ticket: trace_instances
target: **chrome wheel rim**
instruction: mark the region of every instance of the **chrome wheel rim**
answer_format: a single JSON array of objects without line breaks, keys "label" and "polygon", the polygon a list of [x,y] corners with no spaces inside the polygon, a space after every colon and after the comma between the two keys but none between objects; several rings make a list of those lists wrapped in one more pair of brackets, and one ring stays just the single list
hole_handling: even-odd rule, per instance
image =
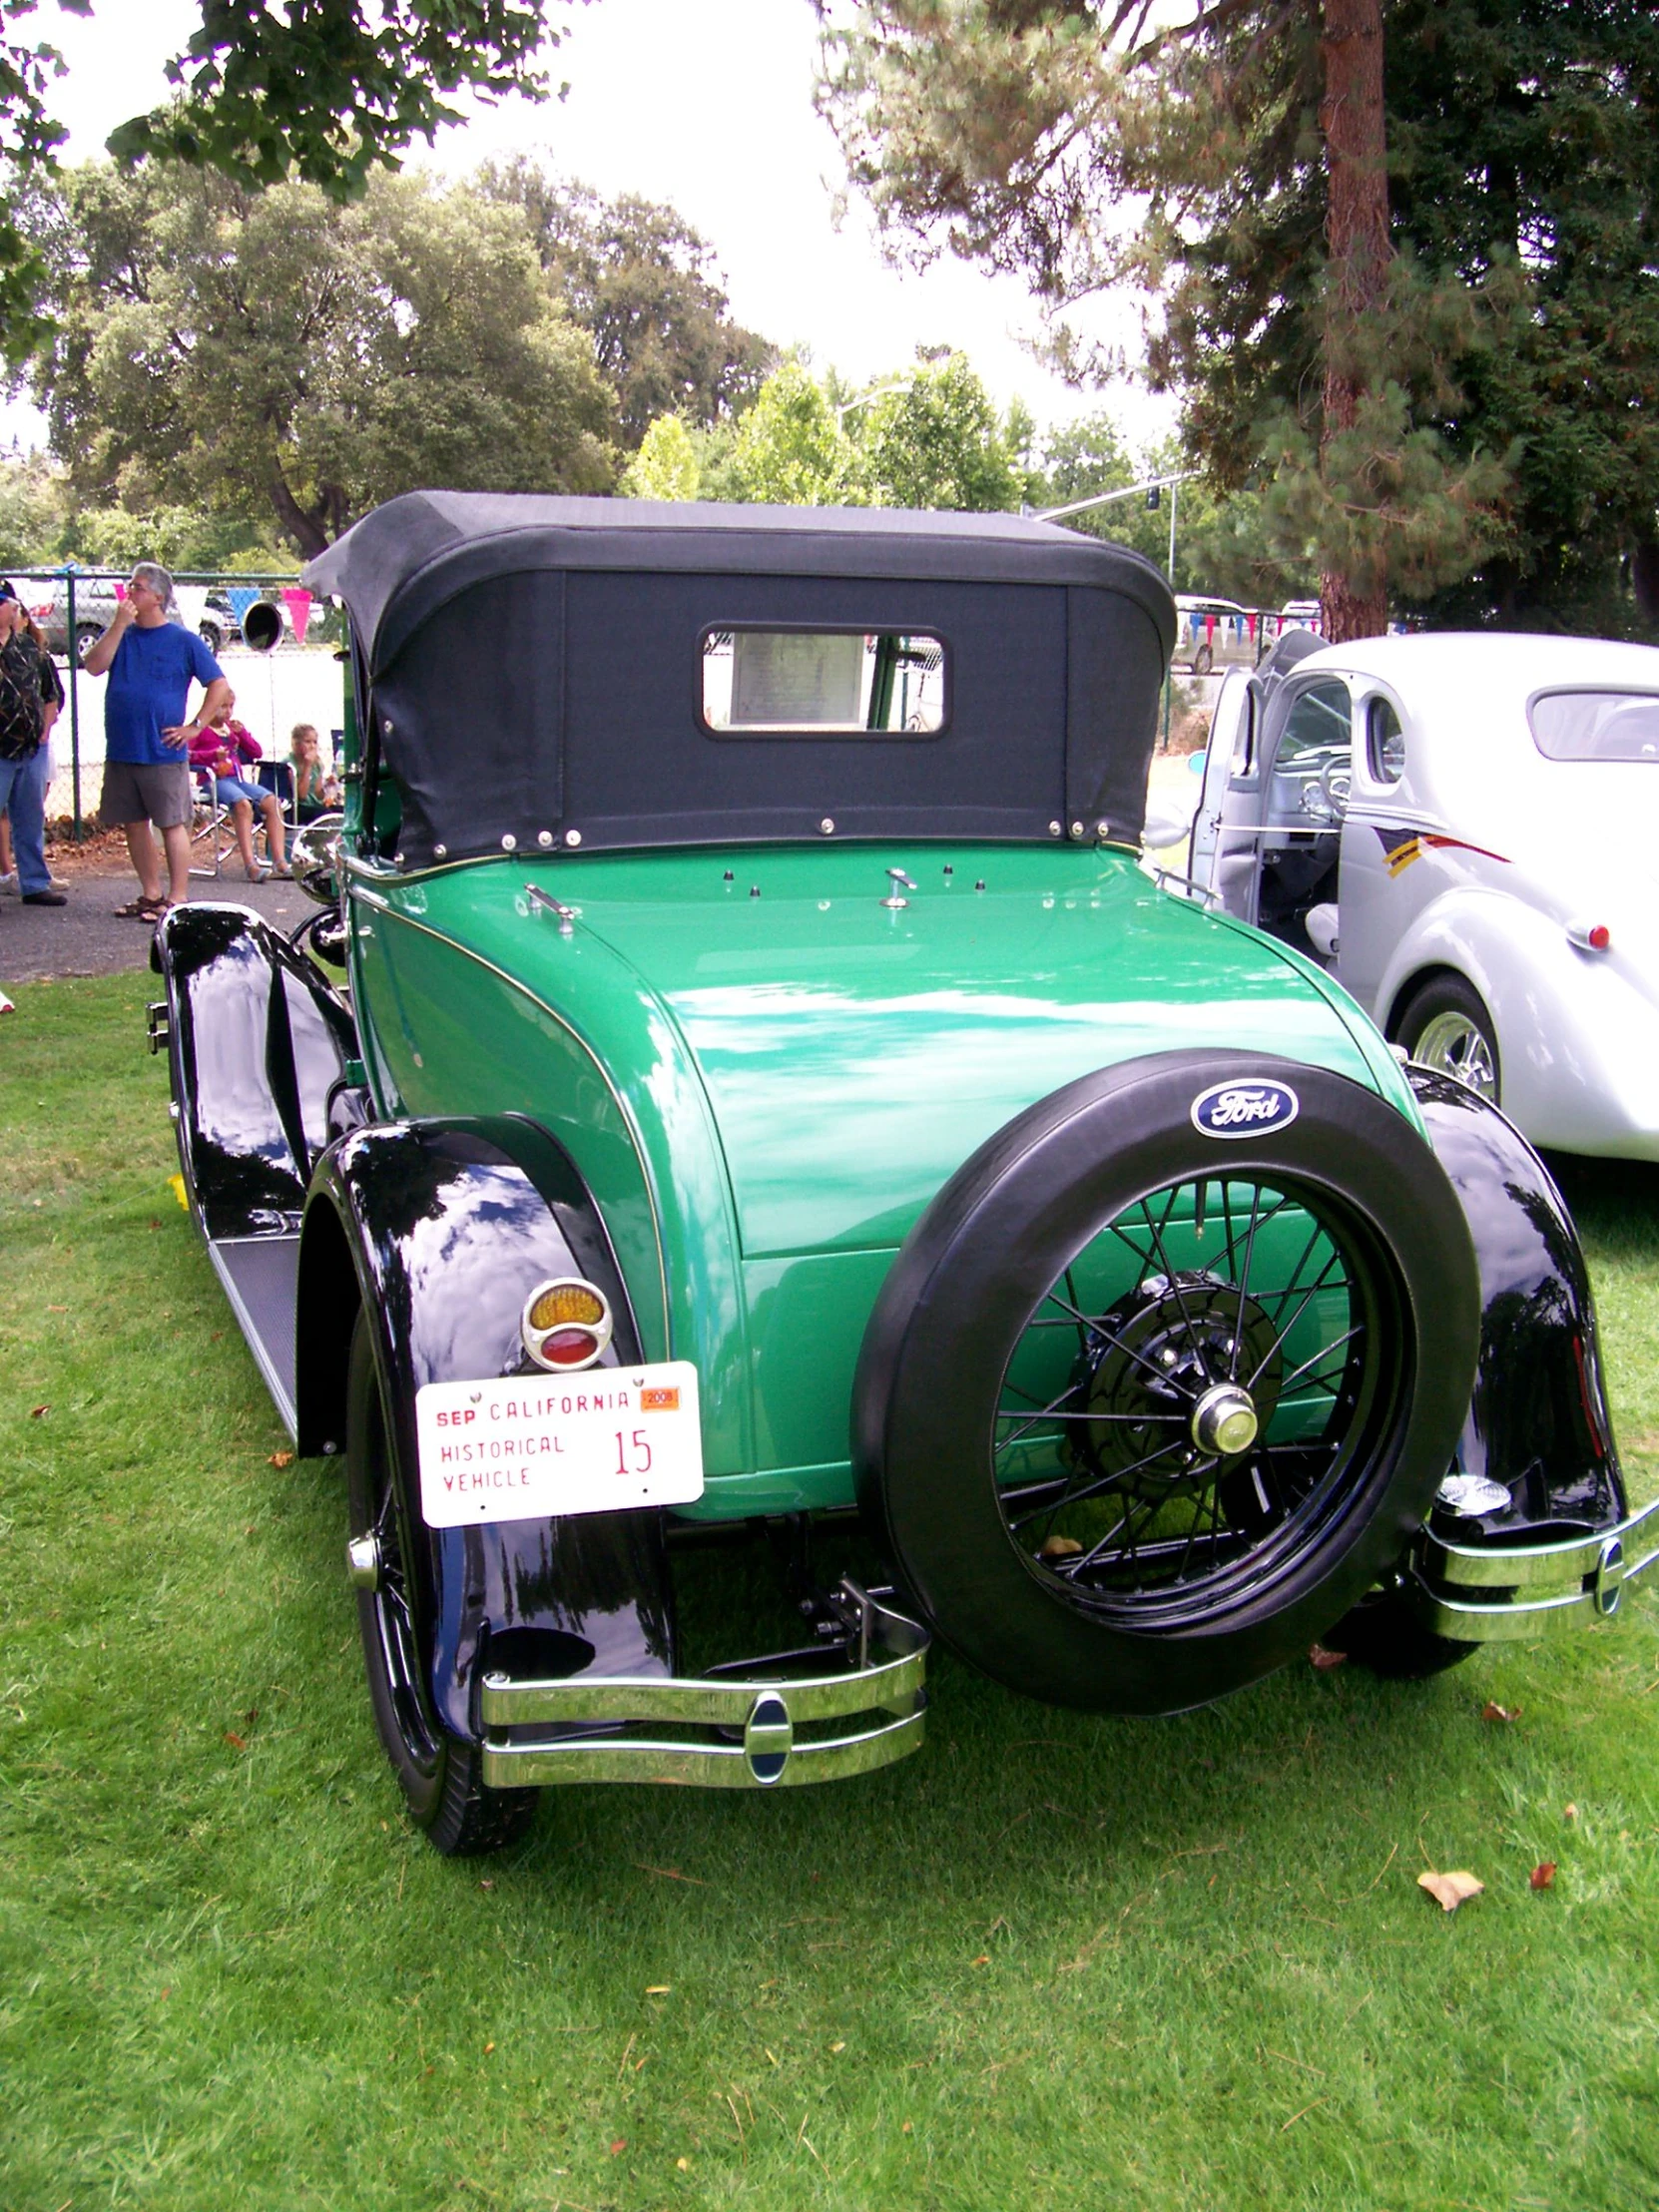
[{"label": "chrome wheel rim", "polygon": [[1332,1524],[1408,1400],[1409,1382],[1382,1351],[1398,1338],[1398,1285],[1374,1235],[1328,1192],[1291,1175],[1244,1173],[1182,1180],[1133,1203],[1090,1240],[1034,1309],[1001,1381],[990,1453],[1004,1529],[1033,1572],[1090,1609],[1140,1628],[1192,1626],[1275,1575],[1293,1572]]},{"label": "chrome wheel rim", "polygon": [[1492,1048],[1477,1023],[1464,1013],[1449,1011],[1432,1017],[1419,1035],[1412,1057],[1420,1064],[1454,1079],[1484,1098],[1497,1102],[1497,1077]]}]

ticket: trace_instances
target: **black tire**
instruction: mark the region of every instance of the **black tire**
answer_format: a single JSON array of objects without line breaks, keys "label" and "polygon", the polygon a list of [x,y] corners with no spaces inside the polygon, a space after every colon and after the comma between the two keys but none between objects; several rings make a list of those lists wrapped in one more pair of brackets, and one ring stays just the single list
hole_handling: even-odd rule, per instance
[{"label": "black tire", "polygon": [[[1457,1197],[1426,1144],[1394,1108],[1343,1077],[1271,1057],[1219,1052],[1163,1054],[1081,1078],[1015,1119],[953,1177],[918,1222],[890,1271],[867,1328],[854,1388],[853,1447],[862,1503],[883,1528],[898,1570],[942,1637],[996,1680],[1050,1702],[1129,1714],[1181,1711],[1248,1683],[1303,1652],[1395,1563],[1429,1508],[1468,1409],[1480,1312],[1475,1261]],[[1212,1085],[1285,1084],[1299,1105],[1286,1127],[1224,1142],[1196,1127],[1193,1110]],[[1244,1389],[1253,1436],[1211,1444],[1218,1413]]]},{"label": "black tire", "polygon": [[1361,1601],[1323,1638],[1325,1645],[1385,1680],[1424,1680],[1460,1664],[1480,1648],[1478,1643],[1447,1638],[1425,1628],[1398,1596],[1382,1591]]},{"label": "black tire", "polygon": [[1213,671],[1213,650],[1208,644],[1202,644],[1195,649],[1192,665],[1194,676],[1205,676]]},{"label": "black tire", "polygon": [[351,1535],[376,1537],[379,1549],[378,1587],[357,1590],[357,1607],[369,1696],[377,1730],[414,1823],[443,1856],[475,1856],[514,1841],[534,1816],[536,1790],[494,1791],[480,1781],[480,1749],[445,1730],[433,1714],[425,1677],[420,1595],[414,1563],[422,1531],[405,1485],[399,1480],[386,1397],[367,1315],[359,1311],[350,1349],[347,1397],[347,1481]]},{"label": "black tire", "polygon": [[199,634],[203,642],[216,657],[223,650],[224,636],[220,627],[211,621],[205,619],[199,626]]},{"label": "black tire", "polygon": [[1430,978],[1409,997],[1397,1021],[1394,1034],[1410,1058],[1464,1084],[1494,1105],[1501,1105],[1501,1065],[1492,1017],[1476,991],[1459,976],[1447,973]]},{"label": "black tire", "polygon": [[74,641],[76,659],[78,663],[84,661],[88,652],[103,634],[103,626],[95,624],[77,624]]}]

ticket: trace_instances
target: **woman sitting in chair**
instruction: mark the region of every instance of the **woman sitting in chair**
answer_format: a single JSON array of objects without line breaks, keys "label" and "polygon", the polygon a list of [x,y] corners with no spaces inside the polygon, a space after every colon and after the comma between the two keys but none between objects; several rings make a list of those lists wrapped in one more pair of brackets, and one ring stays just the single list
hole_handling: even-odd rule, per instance
[{"label": "woman sitting in chair", "polygon": [[[243,769],[262,758],[262,748],[245,726],[234,719],[235,694],[229,695],[189,748],[192,770],[212,774],[217,802],[228,811],[249,881],[263,880],[270,872],[284,878],[289,872],[285,859],[284,825],[278,796],[242,774]],[[263,814],[271,866],[261,866],[254,848],[253,824],[256,807]]]}]

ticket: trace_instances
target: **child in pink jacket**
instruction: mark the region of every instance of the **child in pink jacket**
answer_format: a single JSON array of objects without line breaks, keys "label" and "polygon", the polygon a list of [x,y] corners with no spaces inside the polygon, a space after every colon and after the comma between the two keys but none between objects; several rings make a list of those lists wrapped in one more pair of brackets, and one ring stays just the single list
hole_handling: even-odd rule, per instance
[{"label": "child in pink jacket", "polygon": [[[246,727],[234,719],[235,694],[231,694],[189,747],[192,770],[213,775],[218,803],[228,810],[249,881],[263,880],[270,872],[284,878],[289,872],[285,860],[284,827],[280,803],[276,795],[243,774],[243,769],[262,758],[262,748]],[[258,808],[263,816],[272,865],[264,868],[256,857],[253,839],[254,809]]]}]

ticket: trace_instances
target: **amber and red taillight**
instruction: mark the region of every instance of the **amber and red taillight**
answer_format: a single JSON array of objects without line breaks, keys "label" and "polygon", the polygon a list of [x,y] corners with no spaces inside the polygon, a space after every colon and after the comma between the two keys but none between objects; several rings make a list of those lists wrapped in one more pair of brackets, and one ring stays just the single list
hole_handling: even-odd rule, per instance
[{"label": "amber and red taillight", "polygon": [[527,1354],[540,1367],[552,1373],[574,1372],[594,1365],[610,1344],[613,1327],[611,1309],[603,1293],[581,1278],[564,1278],[541,1283],[527,1298],[521,1320],[521,1335]]}]

